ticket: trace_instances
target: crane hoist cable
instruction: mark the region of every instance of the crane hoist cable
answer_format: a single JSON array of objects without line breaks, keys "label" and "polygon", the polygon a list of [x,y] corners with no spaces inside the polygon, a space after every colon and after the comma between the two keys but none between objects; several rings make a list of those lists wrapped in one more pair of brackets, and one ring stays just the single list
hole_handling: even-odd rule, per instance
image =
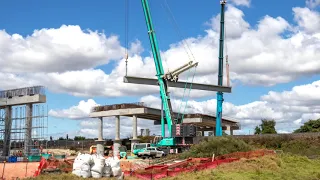
[{"label": "crane hoist cable", "polygon": [[[192,84],[194,80],[195,75],[197,67],[197,65],[194,69],[194,73],[192,79],[192,81],[191,81],[189,90],[188,97],[190,97],[190,93],[192,88]],[[185,103],[185,105],[183,113],[181,120],[182,121],[181,124],[183,121],[186,110],[187,104],[189,99],[187,99]]]},{"label": "crane hoist cable", "polygon": [[[163,2],[162,7],[164,8],[169,20],[172,24],[173,25],[176,32],[182,42],[184,48],[190,60],[195,60],[195,57],[192,52],[187,42],[183,39],[181,31],[173,14],[169,6],[169,5],[166,0],[164,0],[164,4]],[[189,49],[189,53],[188,51]]]},{"label": "crane hoist cable", "polygon": [[127,69],[128,63],[128,34],[129,18],[129,1],[127,0],[125,0],[125,57],[124,55],[125,61],[125,65],[126,65],[125,69],[126,69],[125,74],[127,77],[127,71],[128,67]]},{"label": "crane hoist cable", "polygon": [[[164,8],[169,20],[174,27],[175,31],[180,38],[182,43],[183,47],[187,54],[189,59],[194,61],[195,59],[195,57],[191,50],[191,49],[186,40],[182,38],[182,34],[180,29],[174,16],[166,0],[164,0],[164,2],[162,5],[163,9]],[[187,81],[186,81],[183,93],[182,101],[181,101],[179,109],[177,121],[180,117],[183,100],[185,98],[185,94],[187,89],[187,86],[191,69],[189,69],[188,74]],[[193,75],[192,81],[191,81],[188,95],[187,100],[185,103],[184,111],[182,117],[181,121],[183,121],[183,119],[185,111],[188,101],[188,97],[190,96],[190,92],[192,87],[192,85],[196,71],[196,66]],[[189,53],[188,51],[189,49]]]}]

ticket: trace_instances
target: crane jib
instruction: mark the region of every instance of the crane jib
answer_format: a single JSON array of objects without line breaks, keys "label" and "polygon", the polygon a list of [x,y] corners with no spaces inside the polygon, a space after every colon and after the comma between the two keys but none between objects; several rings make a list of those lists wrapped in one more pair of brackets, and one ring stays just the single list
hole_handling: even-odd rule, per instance
[{"label": "crane jib", "polygon": [[158,81],[160,89],[160,94],[163,105],[163,107],[165,114],[166,120],[168,125],[169,137],[171,137],[172,131],[172,126],[171,128],[172,122],[172,115],[171,117],[172,112],[169,95],[167,91],[167,89],[165,81],[162,76],[163,76],[164,72],[160,55],[160,52],[158,47],[155,33],[153,29],[152,20],[150,12],[150,9],[148,5],[148,1],[146,0],[141,0],[143,7],[145,17],[148,30],[148,34],[149,38],[155,65],[156,68]]}]

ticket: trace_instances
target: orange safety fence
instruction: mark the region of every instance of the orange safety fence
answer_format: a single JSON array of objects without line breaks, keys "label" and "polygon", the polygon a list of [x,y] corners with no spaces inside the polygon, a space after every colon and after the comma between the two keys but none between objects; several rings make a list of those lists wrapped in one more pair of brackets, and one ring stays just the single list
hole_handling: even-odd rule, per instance
[{"label": "orange safety fence", "polygon": [[215,168],[219,165],[225,163],[229,163],[240,159],[233,158],[228,159],[218,160],[212,162],[208,162],[196,165],[186,166],[188,167],[185,167],[184,163],[182,167],[177,167],[170,169],[166,168],[166,166],[160,167],[149,167],[144,170],[146,171],[141,170],[141,171],[130,172],[126,171],[124,176],[134,176],[141,179],[145,180],[150,179],[159,179],[167,177],[173,177],[181,173],[191,172],[196,171],[198,171],[206,169],[211,169]]},{"label": "orange safety fence", "polygon": [[41,158],[41,159],[37,169],[35,173],[34,172],[34,177],[39,176],[44,169],[54,169],[59,168],[61,171],[66,172],[71,172],[72,170],[72,166],[73,162],[69,162],[73,160],[58,160],[54,158],[48,159],[48,160],[42,157]]},{"label": "orange safety fence", "polygon": [[[266,155],[275,154],[275,151],[262,149],[263,150],[258,150],[246,152],[237,152],[216,157],[214,161],[212,161],[212,158],[196,158],[188,159],[184,161],[169,165],[154,165],[150,166],[147,162],[132,161],[121,161],[121,168],[125,176],[134,176],[141,179],[160,179],[166,177],[172,177],[184,172],[190,172],[202,170],[207,169],[212,169],[217,167],[218,165],[231,162],[236,161],[242,158],[249,158],[260,157]],[[72,171],[72,162],[65,161],[61,161],[54,159],[50,159],[46,160],[45,158],[41,158],[41,160],[39,164],[38,169],[34,174],[34,176],[40,175],[43,169],[50,168],[55,168],[61,166],[62,164],[67,165],[71,168],[70,170]],[[63,171],[68,171],[68,168]]]},{"label": "orange safety fence", "polygon": [[241,159],[242,158],[247,158],[262,157],[260,156],[275,154],[275,151],[271,150],[267,150],[261,149],[263,150],[258,150],[246,152],[238,152],[224,155],[216,157],[214,161],[210,158],[195,158],[186,160],[169,166],[165,165],[150,166],[146,168],[142,169],[138,169],[129,171],[128,170],[124,171],[125,176],[134,176],[141,179],[145,180],[150,179],[160,179],[166,177],[172,177],[177,175],[181,173],[197,171],[207,169],[211,169],[215,168],[219,165],[226,163],[230,163]]}]

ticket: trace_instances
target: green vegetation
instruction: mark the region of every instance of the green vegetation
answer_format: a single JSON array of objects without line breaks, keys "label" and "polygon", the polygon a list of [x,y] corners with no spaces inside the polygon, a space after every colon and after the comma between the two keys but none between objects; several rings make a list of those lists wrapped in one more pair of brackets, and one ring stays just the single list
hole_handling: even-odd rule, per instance
[{"label": "green vegetation", "polygon": [[255,127],[255,134],[277,134],[277,133],[275,129],[276,122],[273,120],[262,119],[262,124],[261,122],[260,127],[258,126]]},{"label": "green vegetation", "polygon": [[252,147],[247,144],[242,140],[230,137],[231,136],[223,136],[221,137],[211,137],[206,140],[205,140],[198,144],[191,147],[189,151],[182,153],[180,157],[182,158],[195,157],[212,157],[213,153],[216,156],[236,152],[242,152],[252,150]]},{"label": "green vegetation", "polygon": [[291,153],[299,155],[311,157],[316,156],[320,156],[320,137],[302,137],[298,139],[294,139],[289,135],[282,135],[280,136],[260,136],[248,138],[243,138],[242,140],[249,144],[251,146],[255,148],[264,148],[278,150],[283,150],[283,152],[287,153]]},{"label": "green vegetation", "polygon": [[140,143],[150,143],[150,141],[154,140],[154,137],[156,136],[138,136],[138,137],[140,141]]},{"label": "green vegetation", "polygon": [[75,141],[79,141],[87,139],[86,138],[82,136],[75,136],[74,139]]},{"label": "green vegetation", "polygon": [[294,133],[298,133],[311,132],[320,132],[320,119],[316,120],[310,120],[307,122],[305,122],[303,126],[302,126],[298,129],[294,131]]},{"label": "green vegetation", "polygon": [[320,138],[309,141],[307,140],[294,140],[286,142],[283,143],[280,149],[284,151],[284,152],[301,155],[306,156],[310,158],[316,157],[320,157]]},{"label": "green vegetation", "polygon": [[245,159],[231,163],[222,165],[215,169],[202,171],[193,173],[187,173],[174,177],[165,179],[172,180],[195,179],[208,180],[212,180],[216,179],[223,180],[240,180],[261,179],[266,180],[270,179],[275,180],[289,180],[293,179],[300,180],[308,179],[313,180],[320,179],[320,160],[311,160],[305,157],[300,156],[296,155],[283,154],[281,155],[267,156],[259,158]]}]

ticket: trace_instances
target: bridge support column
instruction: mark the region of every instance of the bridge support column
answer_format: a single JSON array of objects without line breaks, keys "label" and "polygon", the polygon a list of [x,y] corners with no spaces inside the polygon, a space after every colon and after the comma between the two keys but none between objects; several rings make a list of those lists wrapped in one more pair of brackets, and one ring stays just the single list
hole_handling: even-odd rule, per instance
[{"label": "bridge support column", "polygon": [[139,143],[139,140],[137,134],[137,116],[135,115],[133,115],[133,119],[132,119],[133,121],[132,125],[133,129],[132,137],[134,138],[130,139],[131,141],[131,156],[133,156],[133,151],[134,147],[133,149],[134,144]]},{"label": "bridge support column", "polygon": [[113,146],[113,155],[114,157],[118,157],[120,155],[119,148],[121,146],[120,131],[120,116],[118,115],[116,116],[114,117],[116,117],[115,128],[116,133],[115,134],[115,138]]},{"label": "bridge support column", "polygon": [[103,117],[100,117],[99,119],[98,128],[99,132],[98,130],[98,140],[96,142],[97,144],[96,153],[100,155],[104,156],[104,147],[103,132]]},{"label": "bridge support column", "polygon": [[28,155],[29,155],[31,151],[31,147],[33,146],[32,139],[32,124],[33,108],[33,104],[26,104],[26,116],[25,129],[26,127],[25,134],[25,140],[24,144],[25,148],[25,154]]}]

